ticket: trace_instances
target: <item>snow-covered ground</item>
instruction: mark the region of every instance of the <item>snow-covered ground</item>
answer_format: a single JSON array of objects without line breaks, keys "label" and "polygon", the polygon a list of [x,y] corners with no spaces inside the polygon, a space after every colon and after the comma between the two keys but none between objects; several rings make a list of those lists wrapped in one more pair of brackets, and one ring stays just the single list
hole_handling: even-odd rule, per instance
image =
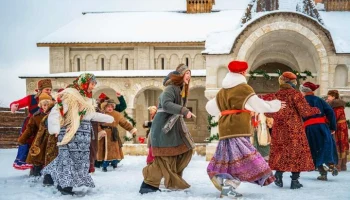
[{"label": "snow-covered ground", "polygon": [[[0,149],[0,200],[31,200],[62,199],[107,200],[111,199],[134,200],[163,200],[188,199],[192,200],[203,199],[215,199],[219,197],[219,193],[213,186],[206,173],[207,162],[204,157],[198,156],[194,156],[191,162],[184,173],[184,177],[191,186],[187,191],[167,192],[159,192],[151,194],[141,195],[138,192],[140,186],[143,179],[142,173],[142,169],[145,165],[145,156],[128,156],[121,162],[122,166],[114,170],[104,173],[99,170],[92,175],[96,185],[94,189],[82,188],[75,189],[86,193],[85,197],[69,196],[63,196],[53,187],[43,187],[41,178],[37,180],[28,176],[29,171],[18,171],[13,169],[11,165],[16,153],[16,149]],[[329,182],[322,182],[315,180],[319,173],[315,172],[302,173],[301,183],[305,186],[299,190],[293,190],[289,189],[290,183],[289,173],[284,175],[284,181],[285,187],[281,189],[273,184],[266,187],[262,187],[244,182],[237,190],[245,196],[241,200],[255,199],[282,200],[290,200],[294,199],[301,200],[327,200],[331,199],[344,200],[350,199],[350,192],[349,188],[350,176],[350,171],[346,172],[342,172],[336,177],[329,176]],[[350,169],[350,162],[348,165]]]}]

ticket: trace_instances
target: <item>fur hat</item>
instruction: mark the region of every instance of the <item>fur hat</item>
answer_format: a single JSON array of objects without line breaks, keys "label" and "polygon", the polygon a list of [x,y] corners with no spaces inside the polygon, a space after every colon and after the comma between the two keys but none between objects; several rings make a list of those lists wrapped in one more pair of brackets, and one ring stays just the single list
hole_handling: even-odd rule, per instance
[{"label": "fur hat", "polygon": [[240,73],[246,71],[248,69],[248,65],[247,62],[243,61],[232,61],[228,64],[228,68],[230,72],[235,73]]},{"label": "fur hat", "polygon": [[52,88],[52,84],[50,79],[43,79],[38,81],[37,90],[43,90],[45,88]]},{"label": "fur hat", "polygon": [[300,91],[303,92],[312,92],[319,88],[319,85],[309,82],[305,82],[304,84],[300,85]]},{"label": "fur hat", "polygon": [[115,101],[112,99],[107,99],[109,100],[105,100],[102,104],[101,102],[101,109],[104,110],[107,105],[113,105],[114,108],[116,105]]},{"label": "fur hat", "polygon": [[289,82],[295,84],[296,86],[297,82],[297,77],[294,73],[287,71],[288,72],[284,72],[279,78],[279,84],[281,85]]},{"label": "fur hat", "polygon": [[45,93],[41,93],[39,97],[39,102],[38,106],[41,107],[41,104],[45,102],[51,103],[52,101],[52,97],[49,95]]},{"label": "fur hat", "polygon": [[339,94],[338,90],[329,90],[327,94],[328,95],[335,97],[335,99],[339,99]]}]

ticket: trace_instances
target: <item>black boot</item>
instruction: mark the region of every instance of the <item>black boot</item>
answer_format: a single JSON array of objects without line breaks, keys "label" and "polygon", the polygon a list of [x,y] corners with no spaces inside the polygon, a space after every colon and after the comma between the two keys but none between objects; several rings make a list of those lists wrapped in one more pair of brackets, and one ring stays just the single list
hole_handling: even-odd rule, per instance
[{"label": "black boot", "polygon": [[74,192],[72,190],[73,188],[72,187],[68,187],[62,188],[62,187],[58,185],[57,188],[61,193],[63,195],[74,195]]},{"label": "black boot", "polygon": [[160,191],[159,188],[155,187],[145,183],[146,182],[142,182],[142,184],[140,188],[139,193],[143,194],[148,193]]},{"label": "black boot", "polygon": [[298,181],[298,180],[300,176],[300,172],[292,172],[292,174],[291,179],[292,179],[290,188],[293,189],[298,189],[304,186]]},{"label": "black boot", "polygon": [[105,172],[107,172],[107,168],[106,167],[102,167],[102,171]]},{"label": "black boot", "polygon": [[94,165],[96,168],[100,168],[103,162],[104,161],[98,161],[96,160],[94,164]]},{"label": "black boot", "polygon": [[276,171],[275,175],[274,175],[276,179],[274,182],[276,186],[281,187],[283,187],[283,179],[282,181],[283,177],[283,172],[281,171]]},{"label": "black boot", "polygon": [[33,176],[41,176],[41,173],[40,173],[42,169],[42,166],[35,166],[34,164],[33,171]]},{"label": "black boot", "polygon": [[50,174],[46,174],[44,177],[43,184],[45,186],[53,186],[54,184],[54,182]]}]

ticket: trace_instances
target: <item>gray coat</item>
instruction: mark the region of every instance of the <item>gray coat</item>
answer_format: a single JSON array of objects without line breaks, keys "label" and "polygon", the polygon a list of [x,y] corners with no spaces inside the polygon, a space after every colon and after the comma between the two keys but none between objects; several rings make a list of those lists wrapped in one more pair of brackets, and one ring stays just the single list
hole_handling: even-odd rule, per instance
[{"label": "gray coat", "polygon": [[183,138],[184,132],[182,128],[180,120],[177,120],[175,124],[170,131],[166,133],[162,130],[165,125],[170,117],[174,114],[182,114],[184,117],[188,114],[189,110],[183,106],[183,100],[180,94],[181,92],[180,87],[173,85],[168,85],[160,96],[159,99],[158,111],[156,114],[152,124],[151,131],[151,144],[154,156],[174,156],[182,154],[186,152],[192,148],[185,144]]}]

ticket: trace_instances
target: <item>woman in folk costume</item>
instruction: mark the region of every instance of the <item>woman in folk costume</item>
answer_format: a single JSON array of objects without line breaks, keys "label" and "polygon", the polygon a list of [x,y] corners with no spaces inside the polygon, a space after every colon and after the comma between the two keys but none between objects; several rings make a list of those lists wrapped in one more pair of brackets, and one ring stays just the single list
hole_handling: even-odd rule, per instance
[{"label": "woman in folk costume", "polygon": [[113,122],[113,117],[95,112],[95,103],[92,97],[92,91],[97,83],[94,75],[89,73],[83,73],[70,85],[68,87],[58,94],[57,103],[50,113],[48,119],[48,125],[49,133],[58,136],[58,143],[57,143],[59,151],[58,156],[48,165],[42,170],[42,174],[51,176],[52,180],[57,184],[57,189],[63,194],[74,194],[73,187],[78,187],[82,186],[93,187],[95,186],[91,177],[88,172],[90,163],[89,159],[91,138],[92,130],[91,121],[105,122],[109,123]]},{"label": "woman in folk costume", "polygon": [[182,177],[183,172],[192,158],[192,150],[194,147],[194,143],[185,123],[183,117],[191,118],[192,114],[186,106],[188,95],[189,85],[191,77],[191,72],[186,65],[180,64],[175,71],[169,74],[167,80],[164,85],[166,86],[159,98],[159,103],[157,113],[152,123],[151,134],[151,143],[153,154],[155,157],[154,161],[143,169],[144,180],[139,191],[141,194],[159,191],[159,186],[162,178],[165,178],[164,184],[167,189],[185,189],[191,187]]},{"label": "woman in folk costume", "polygon": [[275,95],[276,98],[286,102],[287,107],[279,112],[271,114],[266,112],[265,116],[274,118],[274,123],[271,136],[271,145],[269,163],[270,168],[276,171],[275,175],[276,179],[275,184],[280,187],[283,187],[282,177],[284,172],[292,172],[290,189],[298,189],[304,186],[298,181],[301,171],[310,171],[315,169],[312,158],[304,127],[303,128],[302,117],[305,118],[321,113],[319,109],[315,107],[311,107],[299,91],[295,90],[297,83],[297,76],[291,72],[284,72],[279,78],[280,90]]},{"label": "woman in folk costume", "polygon": [[334,136],[339,159],[337,167],[339,171],[346,171],[347,169],[346,165],[347,161],[347,156],[349,153],[348,128],[346,120],[346,116],[344,111],[345,107],[345,102],[339,98],[339,92],[336,90],[329,90],[328,93],[327,101],[333,109],[335,113],[337,127]]},{"label": "woman in folk costume", "polygon": [[[40,109],[30,118],[26,128],[25,129],[25,130],[18,139],[19,144],[22,145],[26,144],[31,145],[32,141],[35,140],[37,133],[40,129],[40,124],[43,118],[48,114],[50,110],[53,105],[52,97],[46,93],[42,93],[39,97],[39,102],[38,106]],[[40,176],[40,172],[42,168],[42,165],[32,160],[32,156],[29,152],[26,161],[27,164],[33,165],[33,169],[31,171],[31,175],[38,176]]]},{"label": "woman in folk costume", "polygon": [[207,172],[215,187],[221,192],[220,197],[224,196],[232,198],[243,196],[235,190],[239,185],[241,181],[249,182],[263,186],[270,184],[275,180],[271,170],[263,158],[252,145],[249,138],[251,135],[251,118],[250,111],[261,113],[272,112],[276,112],[283,106],[282,102],[278,100],[269,101],[264,101],[257,96],[252,88],[248,85],[245,77],[248,66],[247,62],[239,61],[231,61],[228,66],[229,71],[223,80],[222,84],[223,88],[218,93],[215,98],[209,101],[206,106],[207,112],[213,116],[220,116],[219,121],[219,142],[216,150],[207,168]]},{"label": "woman in folk costume", "polygon": [[132,126],[123,116],[123,115],[118,112],[114,110],[116,104],[113,99],[108,99],[101,104],[101,108],[102,112],[113,117],[115,122],[111,123],[107,123],[99,124],[98,131],[99,129],[98,136],[98,142],[97,161],[102,162],[102,171],[107,173],[107,168],[110,163],[114,169],[117,168],[117,165],[124,157],[122,149],[122,142],[119,134],[118,127],[119,125],[123,128],[131,133],[131,134],[136,135],[137,129]]},{"label": "woman in folk costume", "polygon": [[[90,147],[90,162],[89,173],[94,173],[95,171],[95,167],[100,168],[102,164],[102,162],[97,161],[98,138],[98,122],[92,122],[92,123],[94,134],[92,137]],[[119,101],[119,104],[116,104],[115,108],[114,110],[118,112],[123,112],[127,107],[126,101],[125,100],[123,96],[120,92],[116,92],[116,95]],[[97,101],[98,105],[96,108],[96,112],[101,112],[100,110],[100,106],[102,102],[110,98],[105,95],[107,94],[101,93],[98,98]]]},{"label": "woman in folk costume", "polygon": [[[25,119],[22,125],[22,127],[20,133],[21,134],[25,131],[27,124],[29,120],[33,115],[35,113],[39,110],[38,104],[39,100],[39,97],[41,93],[45,93],[49,95],[51,95],[52,86],[51,81],[50,79],[44,79],[38,81],[38,86],[36,90],[37,94],[29,95],[19,100],[15,101],[10,104],[11,112],[14,113],[18,110],[22,108],[28,107],[29,114],[28,115]],[[23,170],[32,168],[32,165],[28,165],[25,161],[28,154],[29,149],[30,145],[29,144],[25,144],[23,145],[19,145],[17,155],[15,160],[12,166],[16,169]]]},{"label": "woman in folk costume", "polygon": [[155,157],[153,156],[152,147],[151,149],[150,135],[150,131],[152,124],[153,118],[154,120],[155,115],[157,112],[157,107],[155,106],[151,106],[149,107],[148,108],[149,112],[151,121],[145,121],[143,125],[144,128],[148,128],[148,130],[146,132],[146,138],[148,139],[147,144],[149,151],[147,156],[146,163],[149,164],[153,162]]},{"label": "woman in folk costume", "polygon": [[252,123],[254,132],[253,133],[253,145],[266,161],[268,161],[269,157],[270,149],[271,138],[269,128],[272,127],[270,123],[269,126],[267,122],[268,120],[264,114],[260,113],[254,113],[253,111]]},{"label": "woman in folk costume", "polygon": [[335,166],[338,162],[338,157],[334,140],[332,134],[336,129],[336,121],[334,112],[332,108],[322,99],[314,95],[314,91],[319,88],[319,85],[316,85],[310,82],[306,82],[300,86],[300,90],[311,107],[317,107],[322,113],[308,117],[304,118],[303,117],[305,130],[314,164],[318,170],[321,176],[316,179],[320,180],[327,181],[327,171],[331,171],[334,177],[338,174],[337,168]]}]

